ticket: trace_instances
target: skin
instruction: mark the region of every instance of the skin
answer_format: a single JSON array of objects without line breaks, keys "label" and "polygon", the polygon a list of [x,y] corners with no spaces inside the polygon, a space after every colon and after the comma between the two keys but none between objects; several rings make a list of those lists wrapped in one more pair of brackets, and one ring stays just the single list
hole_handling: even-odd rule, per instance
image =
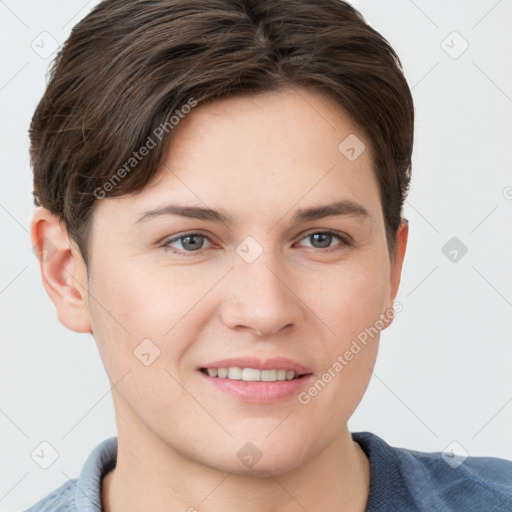
[{"label": "skin", "polygon": [[[117,466],[103,481],[102,496],[104,511],[232,510],[259,511],[364,511],[370,484],[369,462],[357,443],[353,443],[346,425],[368,386],[378,350],[379,336],[375,337],[305,406],[294,396],[272,404],[251,404],[207,386],[196,368],[215,359],[238,356],[286,357],[311,367],[316,380],[349,348],[355,337],[391,310],[398,289],[408,234],[406,221],[398,231],[395,255],[389,256],[377,181],[372,171],[372,145],[339,105],[317,91],[296,88],[239,98],[229,98],[196,107],[175,129],[170,155],[157,176],[140,194],[99,200],[94,211],[89,282],[81,255],[59,220],[42,207],[35,211],[30,229],[33,245],[45,237],[57,247],[55,254],[40,266],[44,285],[56,308],[59,320],[73,331],[93,334],[112,386],[119,441]],[[162,216],[135,223],[145,210],[169,202],[221,210],[233,217],[233,225],[176,216]],[[370,215],[332,216],[295,225],[289,222],[298,209],[322,205],[347,198],[363,206]],[[367,147],[355,161],[348,160],[337,147],[349,134],[356,134]],[[160,242],[189,231],[199,231],[207,237],[196,241],[202,248],[195,252],[182,240],[170,244],[179,254],[163,248]],[[160,355],[147,367],[132,352],[147,337],[160,349]],[[264,252],[249,264],[235,250],[247,236],[253,236]],[[333,236],[327,250],[307,233],[315,232],[333,231],[348,235],[354,241],[349,247]],[[249,441],[263,454],[254,467],[244,467],[236,453]]]}]

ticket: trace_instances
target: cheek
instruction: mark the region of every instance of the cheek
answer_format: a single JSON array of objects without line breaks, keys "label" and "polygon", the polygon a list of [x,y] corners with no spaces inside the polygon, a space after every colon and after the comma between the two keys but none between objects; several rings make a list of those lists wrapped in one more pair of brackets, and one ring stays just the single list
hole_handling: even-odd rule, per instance
[{"label": "cheek", "polygon": [[[181,370],[175,362],[182,361],[184,355],[190,348],[213,313],[208,309],[207,293],[222,275],[222,269],[207,272],[191,268],[153,269],[144,264],[126,263],[122,265],[104,264],[94,270],[90,284],[91,301],[90,310],[94,336],[105,367],[111,381],[115,382],[129,371],[132,376],[137,376],[137,389],[141,391],[153,382],[153,386],[173,387],[173,381],[166,369],[173,374]],[[176,384],[175,396],[179,396],[179,388]],[[181,381],[181,376],[177,373],[176,378]]]},{"label": "cheek", "polygon": [[188,269],[175,268],[171,269],[153,268],[149,265],[125,262],[124,266],[104,265],[95,272],[94,279],[91,283],[91,293],[95,298],[100,321],[104,324],[110,324],[125,337],[136,339],[152,338],[160,339],[176,325],[184,320],[186,315],[208,290],[208,283],[212,280],[198,271],[192,272]]},{"label": "cheek", "polygon": [[[186,273],[177,277],[178,272],[153,272],[124,265],[118,267],[103,265],[101,269],[95,272],[90,284],[90,294],[96,298],[91,301],[90,308],[94,336],[105,368],[120,402],[129,406],[121,408],[123,416],[136,410],[140,418],[151,418],[169,427],[173,411],[182,403],[190,403],[190,398],[180,383],[184,378],[175,362],[180,360],[201,327],[197,314],[202,304],[195,305],[205,293],[201,280],[188,278]],[[183,412],[183,421],[192,414],[200,414],[193,405]]]},{"label": "cheek", "polygon": [[350,340],[356,337],[363,331],[376,323],[380,315],[384,310],[389,292],[389,277],[385,260],[375,258],[372,263],[368,263],[368,259],[331,270],[321,279],[316,279],[303,287],[304,301],[321,321],[326,328],[324,338],[329,348],[329,352],[342,350]]},{"label": "cheek", "polygon": [[334,425],[340,425],[346,421],[361,399],[369,383],[377,355],[380,333],[382,327],[381,314],[385,312],[386,301],[389,291],[386,259],[375,259],[371,266],[368,261],[345,268],[331,274],[327,284],[309,290],[309,303],[324,325],[329,327],[325,329],[322,362],[322,369],[316,384],[309,389],[302,402],[315,411],[312,415],[322,415]]}]

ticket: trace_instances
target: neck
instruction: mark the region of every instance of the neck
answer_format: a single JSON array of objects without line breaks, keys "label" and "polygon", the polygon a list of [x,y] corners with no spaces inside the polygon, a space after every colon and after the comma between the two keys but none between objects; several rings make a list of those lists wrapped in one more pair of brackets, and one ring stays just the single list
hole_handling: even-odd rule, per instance
[{"label": "neck", "polygon": [[348,512],[365,512],[370,486],[370,468],[368,459],[346,428],[319,454],[296,469],[285,473],[263,476],[255,476],[246,474],[226,473],[199,463],[172,449],[159,438],[144,430],[144,437],[135,429],[122,429],[118,423],[118,450],[116,468],[103,478],[101,493],[104,512],[165,512],[176,510],[192,512],[202,511],[217,512],[228,510],[243,510],[249,512],[343,511]]}]

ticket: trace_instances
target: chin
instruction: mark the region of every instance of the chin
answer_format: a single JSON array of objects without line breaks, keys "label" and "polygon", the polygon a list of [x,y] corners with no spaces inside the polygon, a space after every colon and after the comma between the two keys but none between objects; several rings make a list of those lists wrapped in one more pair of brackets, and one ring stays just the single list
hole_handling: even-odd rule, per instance
[{"label": "chin", "polygon": [[204,452],[200,454],[202,463],[219,471],[245,476],[267,477],[271,474],[276,476],[296,470],[310,457],[314,457],[314,448],[300,439],[293,440],[278,436],[273,440],[256,437],[251,441],[248,435],[245,441],[236,440],[223,447],[222,453],[217,451],[210,453],[206,461]]}]

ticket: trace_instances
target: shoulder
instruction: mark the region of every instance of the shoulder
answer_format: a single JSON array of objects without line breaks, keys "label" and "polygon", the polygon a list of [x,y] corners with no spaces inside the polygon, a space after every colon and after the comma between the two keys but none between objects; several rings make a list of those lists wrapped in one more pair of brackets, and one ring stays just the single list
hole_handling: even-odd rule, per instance
[{"label": "shoulder", "polygon": [[385,485],[393,487],[395,495],[404,496],[408,503],[414,504],[414,509],[420,511],[439,511],[504,512],[512,510],[512,462],[501,458],[472,456],[466,457],[444,452],[424,452],[391,446],[374,434],[368,432],[354,433],[353,438],[362,446],[370,461],[373,480],[386,480],[386,475],[392,475],[395,481],[391,484],[388,479]]},{"label": "shoulder", "polygon": [[74,496],[74,487],[75,489],[77,479],[73,479],[66,482],[26,510],[23,512],[70,512],[75,509],[73,502]]},{"label": "shoulder", "polygon": [[84,464],[78,478],[69,480],[23,512],[101,512],[102,508],[101,499],[101,482],[104,476],[115,467],[117,460],[117,437],[112,437],[101,442],[92,450]]},{"label": "shoulder", "polygon": [[512,510],[512,462],[501,458],[469,456],[465,457],[443,452],[422,452],[400,448],[395,448],[396,454],[402,469],[401,473],[411,489],[431,505],[433,510],[443,510],[442,506],[446,504],[451,506],[453,510],[465,510],[508,511]]}]

